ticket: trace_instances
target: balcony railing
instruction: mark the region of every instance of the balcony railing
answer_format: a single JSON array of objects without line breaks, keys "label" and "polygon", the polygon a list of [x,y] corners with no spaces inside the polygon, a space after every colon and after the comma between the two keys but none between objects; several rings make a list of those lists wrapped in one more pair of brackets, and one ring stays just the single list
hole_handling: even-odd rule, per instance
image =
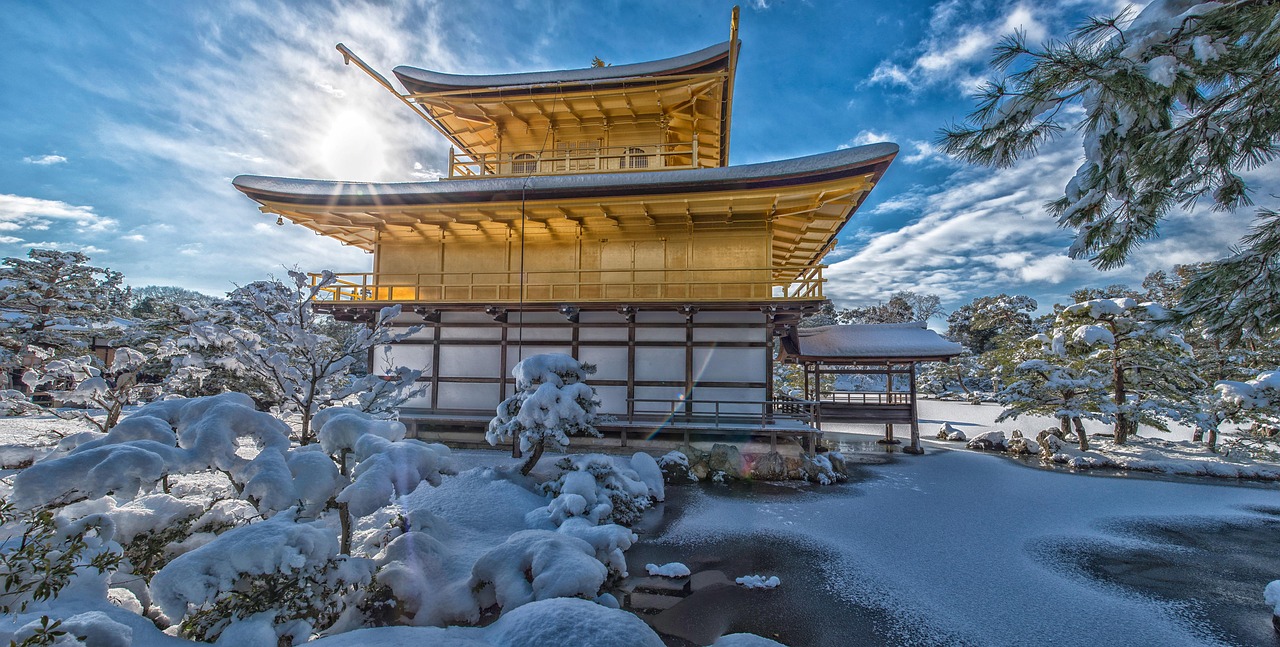
[{"label": "balcony railing", "polygon": [[689,142],[653,144],[641,146],[615,146],[559,149],[547,151],[514,151],[474,154],[450,149],[449,179],[470,179],[492,176],[512,176],[665,170],[691,169],[696,167],[698,156],[698,144],[696,140]]},{"label": "balcony railing", "polygon": [[[791,301],[823,299],[822,265],[799,268],[669,269],[596,269],[528,271],[522,285],[518,271],[433,272],[412,274],[376,273],[336,273],[337,281],[324,287],[315,298],[325,302],[371,301],[377,302],[512,303],[520,301],[545,303],[701,301],[721,302],[744,301]],[[322,275],[312,273],[312,284],[316,285]]]}]

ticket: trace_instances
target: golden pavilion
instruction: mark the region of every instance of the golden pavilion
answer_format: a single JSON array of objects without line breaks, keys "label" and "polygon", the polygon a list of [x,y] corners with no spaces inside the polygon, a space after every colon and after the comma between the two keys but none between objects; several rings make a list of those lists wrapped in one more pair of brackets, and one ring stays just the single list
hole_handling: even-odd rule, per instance
[{"label": "golden pavilion", "polygon": [[341,275],[320,306],[340,317],[358,321],[387,304],[404,304],[403,325],[427,324],[421,332],[390,349],[396,363],[425,370],[426,390],[400,412],[421,439],[472,440],[515,385],[509,371],[523,356],[562,351],[599,367],[591,382],[614,421],[603,428],[627,444],[629,438],[699,434],[800,438],[811,449],[819,427],[816,403],[775,397],[773,381],[777,342],[824,302],[822,260],[899,151],[889,142],[794,159],[741,166],[728,166],[738,50],[736,9],[729,40],[695,52],[659,61],[562,71],[466,76],[402,66],[393,70],[403,92],[340,44],[337,48],[420,116],[451,144],[447,177],[429,182],[373,183],[239,176],[233,184],[269,213],[373,254],[371,272]]}]

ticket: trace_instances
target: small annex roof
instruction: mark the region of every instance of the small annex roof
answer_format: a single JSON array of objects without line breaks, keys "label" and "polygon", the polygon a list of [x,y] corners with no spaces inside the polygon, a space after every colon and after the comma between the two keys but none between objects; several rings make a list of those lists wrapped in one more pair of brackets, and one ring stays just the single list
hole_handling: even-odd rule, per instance
[{"label": "small annex roof", "polygon": [[833,363],[880,362],[888,360],[921,361],[945,360],[960,354],[963,349],[961,344],[947,340],[937,333],[927,328],[925,322],[889,324],[848,324],[796,329],[794,337],[783,338],[784,351],[798,361],[829,361]]},{"label": "small annex roof", "polygon": [[410,66],[396,66],[392,72],[411,93],[444,92],[458,90],[525,88],[550,85],[595,84],[626,81],[634,78],[695,74],[711,71],[722,71],[726,66],[730,51],[730,42],[726,41],[694,52],[661,60],[629,64],[566,70],[484,75],[466,75],[443,73]]}]

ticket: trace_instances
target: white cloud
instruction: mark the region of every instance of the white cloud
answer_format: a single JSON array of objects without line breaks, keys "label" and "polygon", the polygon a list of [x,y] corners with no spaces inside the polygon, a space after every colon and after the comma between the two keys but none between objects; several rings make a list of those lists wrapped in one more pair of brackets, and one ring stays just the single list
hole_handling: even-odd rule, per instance
[{"label": "white cloud", "polygon": [[934,7],[928,31],[920,46],[908,52],[909,60],[901,58],[887,59],[879,63],[865,83],[872,85],[899,86],[912,89],[936,85],[951,85],[966,91],[972,90],[981,77],[972,74],[972,68],[987,61],[1001,37],[1022,30],[1031,42],[1041,42],[1050,32],[1044,21],[1057,15],[1060,11],[1052,6],[1036,7],[1023,2],[1009,6],[999,15],[970,17],[975,10],[972,4],[961,0],[950,0]]},{"label": "white cloud", "polygon": [[12,244],[19,243],[23,241],[23,239],[17,237],[9,236],[0,236],[0,244]]},{"label": "white cloud", "polygon": [[71,242],[57,241],[44,241],[42,242],[33,242],[23,243],[23,247],[35,249],[48,249],[64,251],[78,251],[87,254],[97,254],[106,252],[107,250],[90,245]]},{"label": "white cloud", "polygon": [[1136,286],[1149,271],[1220,257],[1245,232],[1249,215],[1220,213],[1205,209],[1171,214],[1161,225],[1162,236],[1139,247],[1125,267],[1104,274],[1085,261],[1065,257],[1073,232],[1060,229],[1042,205],[1059,196],[1079,162],[1080,140],[1074,136],[1045,146],[1042,153],[1005,170],[966,167],[954,172],[938,187],[916,187],[889,198],[870,213],[904,213],[903,226],[852,242],[857,251],[827,269],[827,295],[848,305],[880,301],[896,290],[909,289],[936,294],[955,305],[976,295],[1006,292],[1063,298],[1069,286],[1127,283]]},{"label": "white cloud", "polygon": [[130,234],[119,237],[122,240],[132,242],[146,242],[146,237],[141,234]]},{"label": "white cloud", "polygon": [[45,154],[47,155],[29,156],[22,158],[25,163],[44,166],[60,164],[68,161],[66,157],[54,154]]},{"label": "white cloud", "polygon": [[0,230],[13,231],[22,229],[33,230],[48,230],[52,221],[72,222],[80,232],[101,232],[115,228],[117,220],[97,214],[92,206],[79,206],[60,201],[8,194],[0,194]]}]

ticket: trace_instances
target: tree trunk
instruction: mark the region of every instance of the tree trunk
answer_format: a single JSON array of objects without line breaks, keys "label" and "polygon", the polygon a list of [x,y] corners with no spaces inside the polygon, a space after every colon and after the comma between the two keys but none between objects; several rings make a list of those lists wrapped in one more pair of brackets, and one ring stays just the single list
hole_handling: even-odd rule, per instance
[{"label": "tree trunk", "polygon": [[1217,430],[1215,429],[1210,429],[1209,431],[1207,445],[1211,451],[1216,452]]},{"label": "tree trunk", "polygon": [[1079,446],[1080,451],[1089,451],[1088,436],[1083,425],[1082,420],[1078,417],[1073,417],[1071,420],[1075,429],[1078,438]]},{"label": "tree trunk", "polygon": [[341,528],[340,547],[340,553],[343,555],[350,555],[351,533],[351,522],[348,504],[344,502],[339,502],[337,506],[339,514]]},{"label": "tree trunk", "polygon": [[1127,441],[1127,437],[1130,431],[1130,423],[1129,418],[1123,411],[1123,407],[1126,401],[1126,387],[1123,368],[1118,358],[1118,349],[1113,354],[1113,382],[1114,396],[1113,401],[1118,409],[1115,422],[1113,428],[1114,440],[1117,445],[1123,445]]},{"label": "tree trunk", "polygon": [[1064,439],[1070,432],[1070,416],[1062,416],[1059,418],[1060,424],[1060,430],[1062,434]]},{"label": "tree trunk", "polygon": [[1194,431],[1192,441],[1195,442],[1203,442],[1204,432],[1201,427],[1197,426]]},{"label": "tree trunk", "polygon": [[969,390],[965,384],[963,375],[961,373],[961,368],[958,364],[954,366],[956,376],[959,384],[963,392],[968,396],[973,396],[972,392]]},{"label": "tree trunk", "polygon": [[534,446],[530,455],[526,461],[522,466],[520,471],[522,475],[527,475],[531,472],[543,453],[544,449],[544,443],[540,439]]}]

